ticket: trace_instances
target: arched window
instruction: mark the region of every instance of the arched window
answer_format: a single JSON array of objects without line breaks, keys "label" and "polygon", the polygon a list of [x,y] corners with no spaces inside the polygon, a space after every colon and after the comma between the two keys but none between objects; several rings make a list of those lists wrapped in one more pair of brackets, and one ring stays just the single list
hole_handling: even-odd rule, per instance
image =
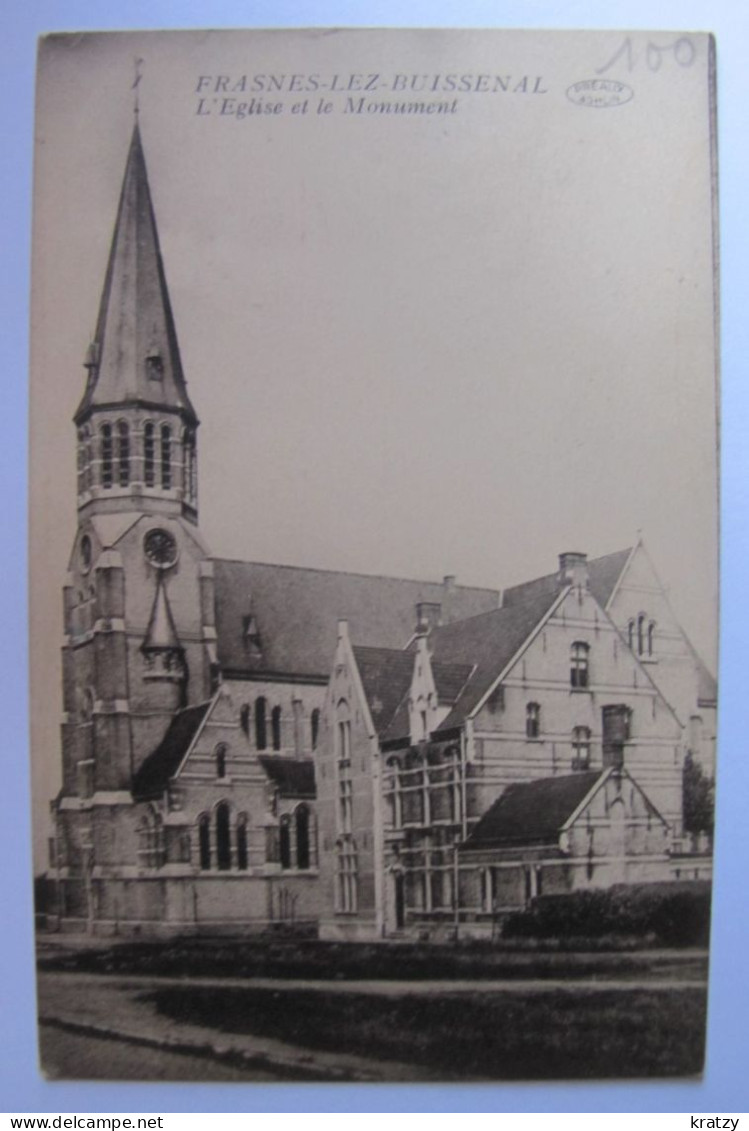
[{"label": "arched window", "polygon": [[240,814],[237,823],[236,837],[237,853],[237,866],[239,870],[247,870],[248,866],[248,848],[247,825],[247,818],[245,814]]},{"label": "arched window", "polygon": [[94,455],[93,446],[94,442],[91,430],[88,426],[84,427],[86,453],[85,458],[85,467],[84,486],[87,491],[92,488],[94,480]]},{"label": "arched window", "polygon": [[572,688],[583,689],[589,687],[589,645],[584,642],[577,641],[571,645],[570,658],[570,683]]},{"label": "arched window", "polygon": [[229,870],[231,866],[230,821],[229,804],[221,801],[216,808],[216,861],[218,870]]},{"label": "arched window", "polygon": [[264,697],[260,697],[256,700],[255,707],[255,730],[256,748],[259,750],[265,750],[267,746],[266,705],[266,701]]},{"label": "arched window", "polygon": [[197,470],[196,447],[196,441],[195,432],[190,433],[189,460],[189,471],[190,475],[189,482],[189,498],[194,501],[197,499]]},{"label": "arched window", "polygon": [[418,753],[408,753],[401,775],[401,812],[403,825],[424,824],[429,824],[428,808],[429,792],[427,787],[428,779],[428,769],[425,759]]},{"label": "arched window", "polygon": [[189,497],[189,484],[190,480],[189,459],[189,432],[185,429],[182,434],[182,490],[185,497]]},{"label": "arched window", "polygon": [[482,909],[484,912],[491,913],[495,911],[496,891],[496,874],[494,869],[489,867],[481,868],[481,889]]},{"label": "arched window", "polygon": [[384,791],[390,826],[395,829],[400,828],[402,823],[400,783],[399,772],[401,763],[396,755],[386,760],[385,768]]},{"label": "arched window", "polygon": [[275,706],[272,711],[271,718],[272,740],[272,745],[274,750],[278,751],[282,749],[281,736],[281,706]]},{"label": "arched window", "polygon": [[161,430],[161,487],[166,490],[171,489],[172,485],[171,444],[171,428],[167,425],[162,425]]},{"label": "arched window", "polygon": [[226,770],[227,748],[226,744],[222,743],[216,747],[215,754],[216,776],[218,779],[222,779],[226,777]]},{"label": "arched window", "polygon": [[85,428],[79,428],[77,435],[78,442],[77,453],[78,487],[78,493],[81,494],[87,489],[88,483],[88,450],[86,432]]},{"label": "arched window", "polygon": [[314,751],[317,747],[319,734],[320,714],[320,709],[314,708],[311,714],[311,745]]},{"label": "arched window", "polygon": [[140,866],[152,868],[160,868],[164,862],[163,824],[160,815],[149,812],[143,816],[137,830],[139,841],[137,853]]},{"label": "arched window", "polygon": [[287,815],[283,815],[280,822],[279,847],[279,851],[281,867],[285,869],[291,868],[291,836],[290,817]]},{"label": "arched window", "polygon": [[538,738],[540,730],[540,704],[533,702],[526,704],[526,737],[530,739]]},{"label": "arched window", "polygon": [[639,655],[642,656],[644,652],[645,614],[644,613],[640,613],[637,619],[637,650]]},{"label": "arched window", "polygon": [[654,653],[654,644],[655,622],[651,620],[649,623],[647,633],[647,648],[648,656],[652,657]]},{"label": "arched window", "polygon": [[100,433],[101,441],[101,485],[105,488],[111,488],[113,483],[113,445],[112,426],[107,423],[102,425]]},{"label": "arched window", "polygon": [[297,866],[301,871],[310,868],[310,811],[306,805],[301,805],[297,808],[295,817],[296,827]]},{"label": "arched window", "polygon": [[129,428],[127,423],[123,421],[119,421],[117,427],[117,438],[118,482],[120,487],[128,487],[130,480],[130,447]]},{"label": "arched window", "polygon": [[249,704],[245,703],[242,706],[240,710],[240,726],[244,734],[249,738],[251,712]]},{"label": "arched window", "polygon": [[461,803],[462,803],[461,792],[460,752],[458,746],[447,748],[446,755],[450,769],[451,795],[451,807],[450,816],[452,821],[457,823],[461,818]]},{"label": "arched window", "polygon": [[591,732],[589,728],[584,726],[573,727],[572,736],[572,763],[571,767],[573,771],[581,771],[588,770],[590,766]]},{"label": "arched window", "polygon": [[337,727],[338,739],[338,757],[340,761],[346,761],[350,759],[351,749],[351,726],[347,701],[342,699],[337,706],[338,723]]},{"label": "arched window", "polygon": [[202,814],[199,820],[199,843],[200,865],[201,870],[210,870],[211,864],[210,831],[209,818],[207,814]]},{"label": "arched window", "polygon": [[635,634],[635,622],[633,618],[631,618],[628,623],[628,644],[631,650],[634,650]]},{"label": "arched window", "polygon": [[338,722],[337,726],[338,756],[337,760],[338,782],[338,831],[345,834],[351,833],[352,827],[353,785],[351,775],[351,727],[348,704],[343,698],[337,705]]},{"label": "arched window", "polygon": [[196,494],[195,437],[194,431],[186,430],[184,434],[183,443],[183,490],[186,497],[191,500],[195,498]]},{"label": "arched window", "polygon": [[338,840],[336,844],[336,910],[345,913],[355,913],[358,909],[358,877],[356,843],[349,837],[345,837]]},{"label": "arched window", "polygon": [[144,482],[147,487],[153,487],[155,484],[155,432],[153,423],[147,422],[144,427]]}]

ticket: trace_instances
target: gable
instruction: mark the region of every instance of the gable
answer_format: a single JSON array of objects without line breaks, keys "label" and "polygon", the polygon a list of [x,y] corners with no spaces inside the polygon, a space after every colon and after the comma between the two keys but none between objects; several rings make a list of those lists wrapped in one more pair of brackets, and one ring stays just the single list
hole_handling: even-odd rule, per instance
[{"label": "gable", "polygon": [[645,657],[646,662],[655,661],[651,674],[684,723],[699,706],[715,707],[717,700],[717,681],[691,642],[672,609],[668,596],[644,545],[640,542],[633,551],[610,602],[608,612],[622,634],[628,636],[630,621],[636,625],[640,616],[644,616],[645,626],[654,625],[654,653]]}]

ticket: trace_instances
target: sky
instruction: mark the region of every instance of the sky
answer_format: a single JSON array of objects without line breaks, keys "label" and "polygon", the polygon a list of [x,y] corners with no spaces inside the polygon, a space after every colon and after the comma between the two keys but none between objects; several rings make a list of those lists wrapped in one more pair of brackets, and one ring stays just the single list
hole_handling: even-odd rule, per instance
[{"label": "sky", "polygon": [[[584,550],[592,557],[631,545],[641,532],[679,618],[714,671],[717,593],[716,367],[706,38],[605,33],[222,33],[52,37],[41,47],[36,131],[31,362],[32,762],[39,815],[58,787],[60,591],[75,531],[75,449],[72,416],[84,387],[82,362],[92,336],[133,119],[136,58],[140,127],[190,397],[202,422],[199,434],[200,526],[213,554],[255,560],[501,587],[554,570],[561,550]],[[581,105],[580,82],[612,79],[618,105]],[[448,108],[434,115],[386,113],[378,107],[424,97]],[[256,90],[254,107],[282,104],[279,113],[245,114],[255,87],[275,75],[281,91]]]}]

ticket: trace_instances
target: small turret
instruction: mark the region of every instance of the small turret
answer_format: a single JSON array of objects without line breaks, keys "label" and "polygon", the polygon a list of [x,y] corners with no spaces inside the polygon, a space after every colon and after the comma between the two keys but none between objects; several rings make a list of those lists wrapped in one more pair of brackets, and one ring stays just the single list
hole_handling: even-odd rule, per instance
[{"label": "small turret", "polygon": [[184,650],[178,636],[168,599],[163,575],[158,573],[156,583],[156,591],[147,629],[141,648],[145,663],[144,679],[170,681],[185,688],[187,677]]}]

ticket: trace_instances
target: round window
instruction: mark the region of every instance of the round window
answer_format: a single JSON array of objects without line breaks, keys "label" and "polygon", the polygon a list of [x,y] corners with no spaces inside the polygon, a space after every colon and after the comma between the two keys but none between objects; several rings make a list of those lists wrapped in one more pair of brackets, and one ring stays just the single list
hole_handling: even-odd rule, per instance
[{"label": "round window", "polygon": [[166,569],[173,565],[177,558],[177,541],[171,533],[161,528],[149,530],[144,539],[144,553],[148,560],[157,568]]}]

